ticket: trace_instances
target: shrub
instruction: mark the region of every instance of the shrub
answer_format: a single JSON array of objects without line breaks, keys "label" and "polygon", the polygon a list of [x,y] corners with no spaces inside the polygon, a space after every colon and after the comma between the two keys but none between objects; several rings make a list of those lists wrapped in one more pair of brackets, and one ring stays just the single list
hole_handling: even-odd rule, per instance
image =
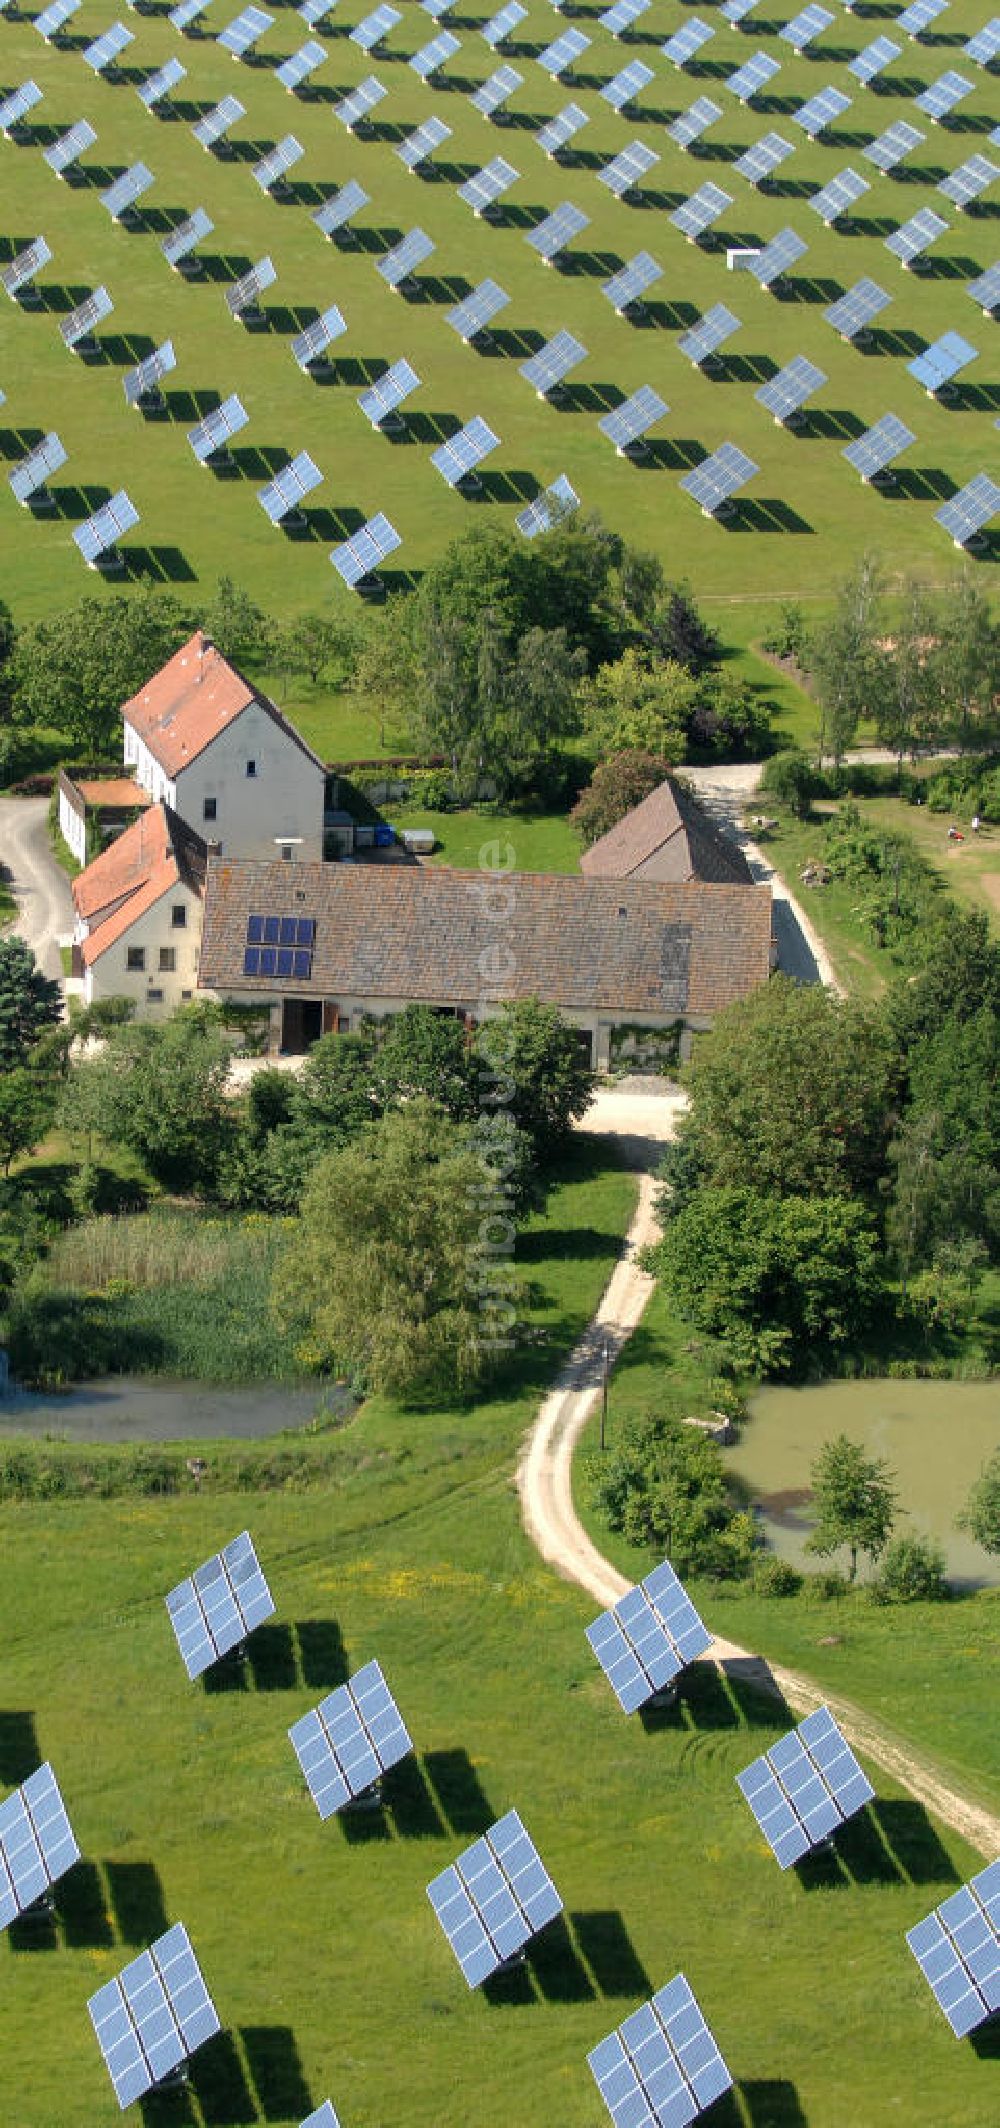
[{"label": "shrub", "polygon": [[790,1562],[772,1555],[766,1555],[756,1560],[753,1573],[753,1593],[766,1598],[782,1598],[797,1595],[803,1586],[803,1576]]},{"label": "shrub", "polygon": [[871,1589],[872,1600],[881,1604],[944,1600],[951,1594],[945,1572],[945,1557],[940,1544],[932,1538],[902,1533],[892,1540],[884,1553],[878,1576]]},{"label": "shrub", "polygon": [[822,779],[814,765],[804,753],[792,749],[775,755],[765,763],[758,789],[788,807],[797,818],[805,818],[809,813],[811,801],[820,794]]}]

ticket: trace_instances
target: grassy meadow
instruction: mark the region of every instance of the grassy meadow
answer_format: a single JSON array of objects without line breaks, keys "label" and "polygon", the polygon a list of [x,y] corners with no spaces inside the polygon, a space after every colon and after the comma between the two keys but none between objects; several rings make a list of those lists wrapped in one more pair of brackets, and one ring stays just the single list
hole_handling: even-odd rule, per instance
[{"label": "grassy meadow", "polygon": [[[179,36],[158,0],[128,14],[134,37],[118,80],[95,79],[79,55],[115,11],[85,0],[59,50],[42,43],[23,14],[0,25],[3,82],[34,78],[45,93],[25,140],[3,143],[5,256],[41,232],[53,250],[36,310],[5,305],[0,321],[0,378],[6,393],[0,447],[10,464],[51,425],[69,450],[53,519],[20,518],[4,483],[5,595],[22,621],[91,587],[71,538],[72,525],[123,484],[142,514],[128,543],[130,576],[208,588],[223,569],[283,612],[347,599],[328,563],[329,548],[375,510],[385,509],[404,538],[389,581],[406,581],[484,510],[503,518],[564,470],[590,506],[717,602],[750,606],[755,626],[782,600],[819,601],[861,547],[882,547],[896,570],[916,565],[945,582],[957,559],[932,515],[939,501],[990,462],[997,405],[995,326],[964,298],[964,283],[994,259],[997,206],[987,201],[960,215],[935,196],[934,183],[980,146],[995,119],[990,77],[973,69],[974,92],[895,175],[873,178],[855,221],[828,232],[805,202],[949,65],[964,37],[988,18],[987,0],[962,8],[962,24],[908,45],[877,88],[857,90],[851,111],[821,142],[807,141],[791,119],[805,97],[829,83],[856,88],[845,62],[874,35],[869,17],[844,16],[801,57],[777,39],[778,22],[718,27],[710,47],[682,74],[656,48],[685,19],[678,0],[656,0],[642,24],[619,44],[597,22],[596,4],[573,10],[592,41],[574,81],[550,83],[534,57],[559,26],[542,0],[532,0],[511,51],[494,56],[476,32],[488,0],[456,20],[461,46],[441,86],[422,85],[405,61],[434,31],[430,18],[413,6],[373,58],[350,41],[362,0],[349,0],[319,33],[328,53],[308,96],[289,97],[272,71],[308,34],[296,14],[283,6],[251,62],[236,66],[214,39],[236,8],[213,0],[200,35]],[[745,447],[762,468],[727,527],[706,521],[676,484],[683,471],[727,438]],[[844,443],[891,407],[918,435],[891,496],[865,489],[839,455]],[[501,436],[475,504],[448,490],[428,461],[432,447],[476,413]],[[269,526],[253,490],[303,447],[325,473],[300,539]],[[596,426],[600,415],[641,384],[652,384],[670,405],[641,466],[621,461]],[[776,427],[752,395],[759,384],[798,352],[815,358],[829,379],[796,433]],[[725,246],[764,242],[790,221],[811,247],[779,298],[725,269]],[[905,363],[949,326],[964,332],[982,354],[947,406],[926,399]],[[197,468],[185,438],[194,420],[235,390],[251,415],[228,478]],[[404,353],[422,378],[398,443],[373,433],[356,404],[358,391]],[[842,344],[822,319],[825,306],[863,274],[879,279],[894,299],[865,354]],[[589,350],[558,407],[537,400],[517,365],[563,325]],[[488,273],[511,294],[491,353],[463,346],[444,322],[446,310]],[[643,327],[617,318],[599,292],[602,280],[642,248],[665,267]],[[674,344],[680,332],[721,299],[743,320],[715,377],[693,370]],[[884,249],[883,236],[932,198],[952,223],[922,272],[906,274]],[[169,336],[178,355],[161,418],[126,410],[120,378],[140,356]],[[327,386],[301,375],[289,339],[334,300],[348,321]],[[548,210],[569,197],[591,217],[565,267],[547,272],[523,239]],[[58,338],[57,318],[102,280],[115,301],[92,364],[71,357]],[[187,286],[160,256],[163,233],[201,204],[214,220],[202,279]],[[412,301],[389,293],[374,262],[417,223],[437,244]],[[326,244],[309,212],[352,175],[370,194],[353,251]],[[223,300],[226,283],[266,253],[278,268],[261,332],[234,325]],[[476,219],[457,195],[458,183],[498,152],[520,173],[494,225]],[[705,245],[686,245],[667,216],[706,179],[722,184],[734,201]],[[597,169],[634,137],[661,157],[636,203],[616,201],[597,180]],[[139,158],[155,173],[135,230],[112,226],[98,195],[111,176]],[[774,127],[797,144],[794,159],[760,191],[729,172],[735,156]],[[84,114],[99,134],[74,185],[61,184],[41,161],[41,147]],[[205,155],[190,124],[226,92],[246,105],[229,162]],[[465,94],[508,58],[524,78],[504,126],[487,125]],[[409,175],[392,150],[403,136],[433,113],[453,128],[429,176]],[[305,149],[281,204],[259,192],[251,166],[290,129]],[[388,88],[365,138],[351,138],[331,113],[335,102],[373,70]],[[721,83],[759,45],[783,61],[771,93],[742,108]],[[545,160],[532,132],[572,98],[591,121],[561,165]],[[720,100],[725,116],[690,156],[670,142],[664,126],[703,93]],[[633,56],[653,66],[654,78],[627,117],[614,114],[598,91]],[[189,69],[171,107],[152,117],[139,102],[134,85],[173,54]]]}]

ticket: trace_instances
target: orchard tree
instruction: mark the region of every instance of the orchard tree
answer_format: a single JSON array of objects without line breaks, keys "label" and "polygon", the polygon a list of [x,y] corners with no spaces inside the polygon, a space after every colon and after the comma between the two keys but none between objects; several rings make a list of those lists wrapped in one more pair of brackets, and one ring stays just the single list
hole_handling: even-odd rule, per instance
[{"label": "orchard tree", "polygon": [[637,749],[626,749],[599,763],[595,769],[590,783],[570,812],[569,818],[580,834],[585,849],[589,848],[640,803],[670,775],[670,764],[664,756]]},{"label": "orchard tree", "polygon": [[235,1125],[235,1114],[224,1093],[231,1060],[231,1047],[210,1007],[199,1005],[181,1008],[160,1026],[144,1023],[124,1026],[110,1033],[102,1051],[74,1066],[63,1098],[67,1128],[74,1128],[82,1117],[108,1141],[123,1143],[142,1158],[153,1175],[171,1188],[212,1189],[220,1160]]},{"label": "orchard tree", "polygon": [[136,694],[181,645],[190,629],[190,619],[170,593],[158,588],[146,587],[105,599],[86,597],[75,607],[53,614],[24,631],[18,639],[10,666],[18,714],[26,721],[48,725],[65,734],[75,746],[100,755],[117,743],[119,714],[123,704]]},{"label": "orchard tree", "polygon": [[809,668],[821,716],[817,738],[820,764],[828,754],[837,765],[852,742],[861,716],[876,710],[883,677],[881,639],[883,631],[881,615],[882,579],[878,563],[866,554],[840,586],[832,617],[814,632],[809,647]]},{"label": "orchard tree", "polygon": [[55,1104],[55,1089],[53,1083],[23,1065],[0,1073],[0,1161],[4,1176],[8,1176],[13,1160],[21,1154],[33,1151],[44,1135],[53,1116]]},{"label": "orchard tree", "polygon": [[203,628],[224,658],[231,660],[238,665],[260,665],[268,662],[276,646],[278,624],[258,604],[249,592],[224,573],[217,581],[213,598],[204,615]]},{"label": "orchard tree", "polygon": [[0,935],[0,1072],[8,1072],[25,1063],[34,1045],[59,1022],[62,1013],[59,983],[46,977],[37,966],[32,950],[18,935]]},{"label": "orchard tree", "polygon": [[873,1564],[881,1557],[890,1539],[896,1516],[897,1497],[893,1475],[884,1460],[868,1457],[862,1446],[842,1434],[824,1443],[811,1469],[812,1504],[817,1517],[814,1529],[806,1541],[806,1549],[824,1558],[846,1546],[850,1560],[849,1579],[855,1582],[859,1552],[865,1554]]},{"label": "orchard tree", "polygon": [[965,746],[974,740],[976,726],[989,722],[1000,683],[1000,621],[996,620],[977,578],[966,565],[946,592],[940,613],[933,665],[940,696],[943,721],[954,729],[960,745]]},{"label": "orchard tree", "polygon": [[1000,1449],[998,1449],[984,1467],[972,1489],[965,1507],[959,1517],[959,1527],[967,1531],[983,1549],[992,1555],[1000,1555]]},{"label": "orchard tree", "polygon": [[903,587],[899,617],[891,639],[881,652],[882,682],[878,687],[875,708],[876,727],[880,740],[895,754],[900,780],[904,756],[937,739],[941,724],[940,695],[933,654],[937,627],[936,610],[924,586],[911,577]]}]

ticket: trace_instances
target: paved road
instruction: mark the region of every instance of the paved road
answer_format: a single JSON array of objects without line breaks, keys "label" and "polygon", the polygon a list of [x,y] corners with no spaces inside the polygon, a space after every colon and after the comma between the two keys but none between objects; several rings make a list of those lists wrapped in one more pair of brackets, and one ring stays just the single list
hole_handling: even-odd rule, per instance
[{"label": "paved road", "polygon": [[59,940],[73,933],[74,916],[68,879],[51,854],[47,823],[48,801],[44,799],[0,797],[0,857],[19,905],[19,914],[12,928],[30,945],[44,974],[62,980]]}]

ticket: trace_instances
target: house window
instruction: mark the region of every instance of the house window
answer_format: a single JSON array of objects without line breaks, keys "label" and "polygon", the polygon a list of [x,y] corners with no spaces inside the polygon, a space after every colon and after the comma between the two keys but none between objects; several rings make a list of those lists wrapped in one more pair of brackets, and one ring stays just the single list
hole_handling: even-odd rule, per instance
[{"label": "house window", "polygon": [[246,761],[246,774],[248,778],[255,778],[257,773],[257,764],[255,759],[251,758]]},{"label": "house window", "polygon": [[190,1001],[193,994],[190,989],[182,989],[181,994],[182,1001]]},{"label": "house window", "polygon": [[159,947],[159,973],[171,973],[175,973],[175,949],[171,947]]},{"label": "house window", "polygon": [[173,929],[186,928],[187,909],[185,904],[176,904],[171,906],[171,924]]},{"label": "house window", "polygon": [[208,822],[214,822],[217,818],[217,797],[204,797],[203,804],[203,821]]},{"label": "house window", "polygon": [[143,972],[145,968],[145,949],[140,946],[128,946],[126,954],[126,966],[128,972]]},{"label": "house window", "polygon": [[291,844],[283,844],[281,847],[281,858],[286,861],[291,861],[293,857],[293,849]]},{"label": "house window", "polygon": [[336,1030],[338,1034],[343,1035],[348,1033],[350,1028],[350,1021],[349,1016],[341,1015],[337,1017]]},{"label": "house window", "polygon": [[164,995],[162,988],[150,986],[147,990],[147,1002],[162,1002]]}]

